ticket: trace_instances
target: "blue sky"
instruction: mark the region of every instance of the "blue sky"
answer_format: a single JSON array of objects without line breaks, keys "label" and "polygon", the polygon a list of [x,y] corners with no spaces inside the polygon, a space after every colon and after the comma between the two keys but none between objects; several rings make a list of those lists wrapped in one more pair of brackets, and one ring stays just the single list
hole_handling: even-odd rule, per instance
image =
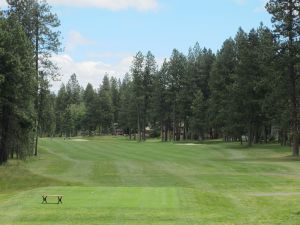
[{"label": "blue sky", "polygon": [[[144,52],[151,50],[156,57],[159,64],[164,58],[169,57],[174,47],[187,54],[189,47],[199,42],[200,46],[210,48],[215,52],[221,47],[224,40],[229,37],[234,37],[239,27],[247,31],[258,26],[260,22],[270,26],[270,17],[264,9],[266,0],[221,0],[215,1],[197,0],[82,0],[48,0],[49,4],[53,6],[53,11],[57,13],[61,21],[62,40],[65,51],[61,54],[54,57],[54,61],[61,67],[62,81],[66,82],[72,73],[76,73],[80,82],[85,85],[89,82],[98,87],[101,80],[106,72],[117,77],[122,78],[125,72],[129,70],[133,55],[140,50]],[[57,89],[61,82],[55,82],[53,89]],[[5,0],[0,0],[1,6]]]}]

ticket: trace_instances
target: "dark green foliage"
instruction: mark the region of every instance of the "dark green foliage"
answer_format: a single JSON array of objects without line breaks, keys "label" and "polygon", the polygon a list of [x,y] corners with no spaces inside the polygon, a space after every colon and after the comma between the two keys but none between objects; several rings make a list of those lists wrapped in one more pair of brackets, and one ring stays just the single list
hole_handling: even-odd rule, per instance
[{"label": "dark green foliage", "polygon": [[287,85],[291,115],[291,126],[292,130],[293,142],[293,155],[298,157],[299,153],[299,110],[298,75],[299,49],[300,25],[300,0],[269,0],[266,6],[267,11],[272,15],[272,21],[275,27],[274,32],[280,44],[279,49],[279,53],[285,64],[282,64],[285,77],[284,81]]},{"label": "dark green foliage", "polygon": [[7,0],[9,5],[8,14],[16,16],[21,25],[22,25],[27,36],[32,43],[35,49],[36,54],[40,64],[38,67],[40,71],[44,71],[45,74],[50,75],[55,75],[56,70],[56,66],[51,62],[50,58],[53,53],[57,53],[61,50],[60,47],[60,32],[56,29],[60,26],[60,22],[56,14],[51,12],[52,8],[45,0]]},{"label": "dark green foliage", "polygon": [[119,83],[118,82],[116,79],[117,78],[112,77],[110,80],[110,86],[111,98],[112,104],[113,122],[113,132],[115,135],[116,131],[115,129],[118,127],[119,123],[119,119],[120,103]]},{"label": "dark green foliage", "polygon": [[163,141],[167,141],[169,137],[168,135],[170,130],[171,130],[172,125],[171,124],[171,116],[170,112],[172,112],[171,100],[171,93],[169,89],[169,83],[170,79],[168,71],[169,65],[167,61],[165,60],[161,68],[154,78],[153,82],[154,86],[154,89],[152,97],[151,114],[151,118],[152,124],[157,126],[157,124],[159,129],[160,127],[161,133],[161,140]]},{"label": "dark green foliage", "polygon": [[133,88],[133,83],[128,73],[127,75],[126,73],[125,77],[122,82],[120,89],[120,103],[119,124],[119,128],[121,128],[125,133],[129,135],[130,139],[132,138],[132,134],[137,132],[137,121],[136,123],[137,113],[135,99]]},{"label": "dark green foliage", "polygon": [[99,129],[99,133],[109,134],[110,133],[113,126],[113,111],[111,95],[110,90],[111,92],[109,79],[107,75],[105,75],[103,79],[102,85],[100,87],[98,94],[98,98],[97,102],[98,102],[96,110],[98,111],[98,121],[97,121]]},{"label": "dark green foliage", "polygon": [[91,136],[93,131],[97,130],[96,129],[97,120],[95,110],[97,106],[96,105],[97,95],[91,84],[88,84],[84,92],[83,100],[86,110],[86,112],[83,119],[83,123],[82,124],[85,131]]},{"label": "dark green foliage", "polygon": [[205,133],[207,130],[207,124],[206,120],[207,108],[203,93],[202,92],[200,89],[195,95],[193,100],[191,110],[192,108],[192,129],[193,133],[192,137],[194,138],[198,137],[198,140],[202,140],[206,137],[204,137]]},{"label": "dark green foliage", "polygon": [[57,135],[62,136],[64,132],[63,124],[64,122],[64,114],[65,110],[67,107],[67,100],[66,102],[67,97],[66,88],[64,84],[62,84],[61,87],[58,92],[56,99],[55,105],[56,121],[56,134],[59,134]]},{"label": "dark green foliage", "polygon": [[78,135],[79,131],[81,131],[83,127],[83,121],[85,121],[86,115],[86,107],[83,101],[85,99],[82,95],[81,88],[75,74],[72,74],[66,86],[63,84],[60,89],[57,96],[56,101],[56,133],[60,136],[64,135],[68,137]]},{"label": "dark green foliage", "polygon": [[81,88],[76,76],[76,74],[72,74],[66,86],[66,100],[68,104],[79,104],[81,101],[80,96],[81,92]]},{"label": "dark green foliage", "polygon": [[[209,86],[211,94],[209,101],[209,106],[208,119],[212,127],[214,127],[215,131],[218,135],[226,134],[227,136],[230,132],[229,130],[230,123],[231,125],[229,108],[231,99],[229,94],[231,85],[232,85],[233,81],[232,77],[235,71],[236,63],[236,58],[235,43],[233,39],[227,39],[224,43],[221,49],[216,56],[216,60],[213,64],[209,80]],[[233,130],[237,128],[233,128]]]},{"label": "dark green foliage", "polygon": [[34,47],[34,54],[31,56],[35,58],[36,85],[36,92],[35,109],[38,115],[35,124],[36,128],[35,147],[35,155],[37,155],[37,148],[39,132],[41,128],[40,124],[42,110],[40,109],[44,103],[39,101],[43,99],[41,95],[49,89],[44,90],[43,82],[48,81],[49,77],[56,77],[58,74],[57,67],[51,60],[52,53],[58,53],[60,50],[60,32],[56,29],[60,26],[60,22],[56,14],[51,12],[51,7],[46,0],[7,0],[8,6],[9,4],[7,15],[15,17],[22,26],[27,36],[27,37]]},{"label": "dark green foliage", "polygon": [[6,18],[0,16],[0,73],[2,78],[0,85],[0,164],[1,164],[7,161],[9,156],[12,157],[15,155],[20,158],[24,158],[32,153],[32,142],[34,121],[35,117],[34,106],[34,98],[36,81],[35,79],[33,55],[33,49],[30,42],[29,42],[23,29],[14,16]]}]

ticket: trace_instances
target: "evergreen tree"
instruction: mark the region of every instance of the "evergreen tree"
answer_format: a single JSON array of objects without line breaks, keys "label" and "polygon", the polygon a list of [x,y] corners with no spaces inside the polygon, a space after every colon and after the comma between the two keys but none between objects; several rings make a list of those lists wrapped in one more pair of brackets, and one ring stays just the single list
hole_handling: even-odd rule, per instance
[{"label": "evergreen tree", "polygon": [[173,141],[176,141],[181,131],[180,127],[182,118],[178,117],[182,115],[182,114],[183,113],[179,112],[180,107],[179,103],[180,95],[182,88],[182,84],[183,78],[186,72],[186,57],[181,53],[178,50],[174,49],[170,58],[168,71],[170,79],[170,83],[169,90],[170,88],[170,93],[172,96],[172,117],[173,129],[172,127],[173,135]]},{"label": "evergreen tree", "polygon": [[172,101],[170,93],[169,89],[168,91],[170,78],[169,76],[168,69],[169,63],[165,60],[161,68],[154,78],[154,90],[152,98],[152,119],[153,123],[158,122],[160,127],[161,133],[161,137],[162,141],[167,141],[169,137],[168,135],[170,130],[171,130],[171,115],[172,109],[171,105]]},{"label": "evergreen tree", "polygon": [[72,74],[66,86],[66,98],[67,104],[71,105],[72,104],[79,104],[81,100],[81,88],[76,76],[76,74]]},{"label": "evergreen tree", "polygon": [[134,58],[131,70],[133,81],[133,90],[135,98],[134,102],[135,102],[136,107],[137,121],[138,137],[140,142],[142,139],[142,133],[144,129],[143,124],[143,117],[145,97],[144,93],[143,84],[143,78],[144,70],[143,72],[144,66],[144,57],[142,53],[138,52]]},{"label": "evergreen tree", "polygon": [[88,132],[89,136],[91,136],[93,131],[97,130],[96,129],[97,124],[97,120],[95,110],[97,106],[97,94],[93,88],[94,87],[90,84],[88,84],[84,92],[84,95],[83,100],[85,105],[86,111],[85,118],[84,116],[83,122],[83,126]]},{"label": "evergreen tree", "polygon": [[199,141],[204,139],[205,131],[207,130],[206,125],[207,127],[206,118],[207,108],[205,100],[204,101],[204,96],[201,90],[200,90],[195,94],[194,99],[191,107],[192,109],[192,123],[193,137],[195,137],[195,134]]},{"label": "evergreen tree", "polygon": [[130,139],[132,139],[132,134],[136,132],[138,130],[137,125],[137,114],[135,98],[134,93],[134,85],[131,79],[129,74],[126,74],[122,82],[120,89],[120,104],[119,123],[119,127],[122,128],[126,135],[127,134],[128,134]]},{"label": "evergreen tree", "polygon": [[266,6],[267,11],[272,15],[272,22],[275,28],[274,31],[277,37],[280,44],[281,55],[284,59],[286,66],[285,65],[286,82],[288,83],[288,87],[290,99],[290,110],[292,114],[292,119],[291,117],[292,125],[293,147],[293,155],[298,157],[299,153],[299,108],[298,101],[299,99],[297,87],[297,79],[298,77],[296,69],[297,60],[298,60],[300,29],[300,0],[269,0]]},{"label": "evergreen tree", "polygon": [[61,137],[63,136],[64,132],[64,125],[63,127],[64,121],[64,114],[67,107],[67,97],[66,88],[64,84],[62,84],[58,92],[56,99],[55,107],[56,119],[56,134],[57,134]]},{"label": "evergreen tree", "polygon": [[[60,32],[56,30],[60,26],[60,22],[56,14],[51,12],[51,8],[45,0],[6,0],[9,5],[8,14],[16,17],[23,28],[28,38],[31,42],[34,47],[34,51],[37,86],[36,89],[36,100],[35,105],[37,113],[41,112],[40,108],[40,104],[44,104],[39,102],[40,98],[41,88],[40,83],[49,76],[53,77],[57,76],[57,68],[55,64],[51,61],[51,57],[53,53],[58,53],[60,50],[60,46],[61,44],[59,40],[60,36]],[[38,114],[36,124],[36,139],[35,150],[34,154],[37,155],[37,151],[38,137],[40,128],[38,119],[42,117]]]},{"label": "evergreen tree", "polygon": [[110,84],[109,80],[108,75],[105,75],[103,79],[102,85],[100,87],[98,95],[98,101],[99,117],[99,133],[109,134],[113,125],[113,110],[111,97],[110,88]]},{"label": "evergreen tree", "polygon": [[35,79],[34,72],[34,63],[32,59],[33,49],[31,44],[28,40],[24,31],[14,16],[9,16],[7,19],[0,15],[0,72],[1,76],[0,89],[0,164],[7,162],[9,156],[13,157],[14,155],[23,158],[29,155],[33,146],[32,139],[33,124],[35,117],[34,109],[33,109]]},{"label": "evergreen tree", "polygon": [[151,104],[151,100],[153,93],[153,83],[154,77],[157,72],[157,67],[154,55],[149,51],[146,56],[145,59],[145,63],[143,77],[143,87],[144,103],[142,115],[142,129],[143,127],[142,133],[142,137],[145,142],[146,138],[146,126],[147,126],[150,119],[150,116],[151,112],[149,108],[150,104]]},{"label": "evergreen tree", "polygon": [[110,83],[111,91],[110,89],[111,95],[112,106],[113,120],[113,124],[114,132],[113,132],[115,135],[115,128],[117,128],[119,123],[119,119],[120,103],[120,99],[119,86],[117,81],[116,78],[112,77],[111,76]]},{"label": "evergreen tree", "polygon": [[[218,135],[223,134],[225,137],[229,135],[229,129],[231,121],[229,120],[230,116],[230,112],[229,111],[231,102],[229,94],[230,88],[233,82],[232,76],[235,72],[236,64],[236,57],[235,44],[234,40],[230,38],[225,41],[221,49],[217,54],[216,59],[212,67],[210,76],[209,81],[209,86],[211,95],[209,100],[208,119],[212,127]],[[227,132],[224,131],[227,130]]]}]

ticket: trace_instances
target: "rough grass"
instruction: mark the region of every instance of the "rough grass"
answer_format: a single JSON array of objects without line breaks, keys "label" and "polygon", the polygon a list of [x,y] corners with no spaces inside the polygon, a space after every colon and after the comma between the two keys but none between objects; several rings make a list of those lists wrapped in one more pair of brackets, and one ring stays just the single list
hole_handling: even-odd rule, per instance
[{"label": "rough grass", "polygon": [[[290,150],[276,145],[257,145],[250,149],[234,143],[208,142],[196,145],[180,145],[169,143],[161,143],[154,140],[144,143],[131,142],[121,138],[104,137],[106,138],[93,138],[86,141],[55,139],[40,139],[40,155],[25,162],[11,161],[6,165],[0,168],[0,225],[59,224],[63,225],[90,224],[126,224],[130,225],[141,224],[159,224],[164,225],[189,224],[219,224],[223,225],[258,224],[288,224],[293,225],[300,224],[300,162],[290,157]],[[63,205],[56,205],[56,199],[50,199],[50,204],[41,204],[41,193],[58,194],[64,194]]]}]

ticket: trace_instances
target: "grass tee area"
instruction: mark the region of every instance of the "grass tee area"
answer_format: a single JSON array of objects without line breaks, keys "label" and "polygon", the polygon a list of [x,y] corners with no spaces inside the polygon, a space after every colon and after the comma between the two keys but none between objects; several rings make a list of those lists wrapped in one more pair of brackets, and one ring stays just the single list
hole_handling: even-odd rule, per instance
[{"label": "grass tee area", "polygon": [[[274,145],[258,145],[250,149],[235,143],[210,142],[194,145],[166,143],[151,140],[145,143],[130,142],[124,139],[107,137],[90,139],[86,141],[55,139],[41,139],[40,144],[40,155],[25,162],[10,161],[7,165],[0,167],[0,225],[6,225],[83,224],[104,225],[119,224],[124,225],[157,224],[161,225],[208,224],[214,225],[267,224],[300,224],[300,162],[289,157],[290,149]],[[41,204],[43,193],[64,195],[63,204]]]}]

